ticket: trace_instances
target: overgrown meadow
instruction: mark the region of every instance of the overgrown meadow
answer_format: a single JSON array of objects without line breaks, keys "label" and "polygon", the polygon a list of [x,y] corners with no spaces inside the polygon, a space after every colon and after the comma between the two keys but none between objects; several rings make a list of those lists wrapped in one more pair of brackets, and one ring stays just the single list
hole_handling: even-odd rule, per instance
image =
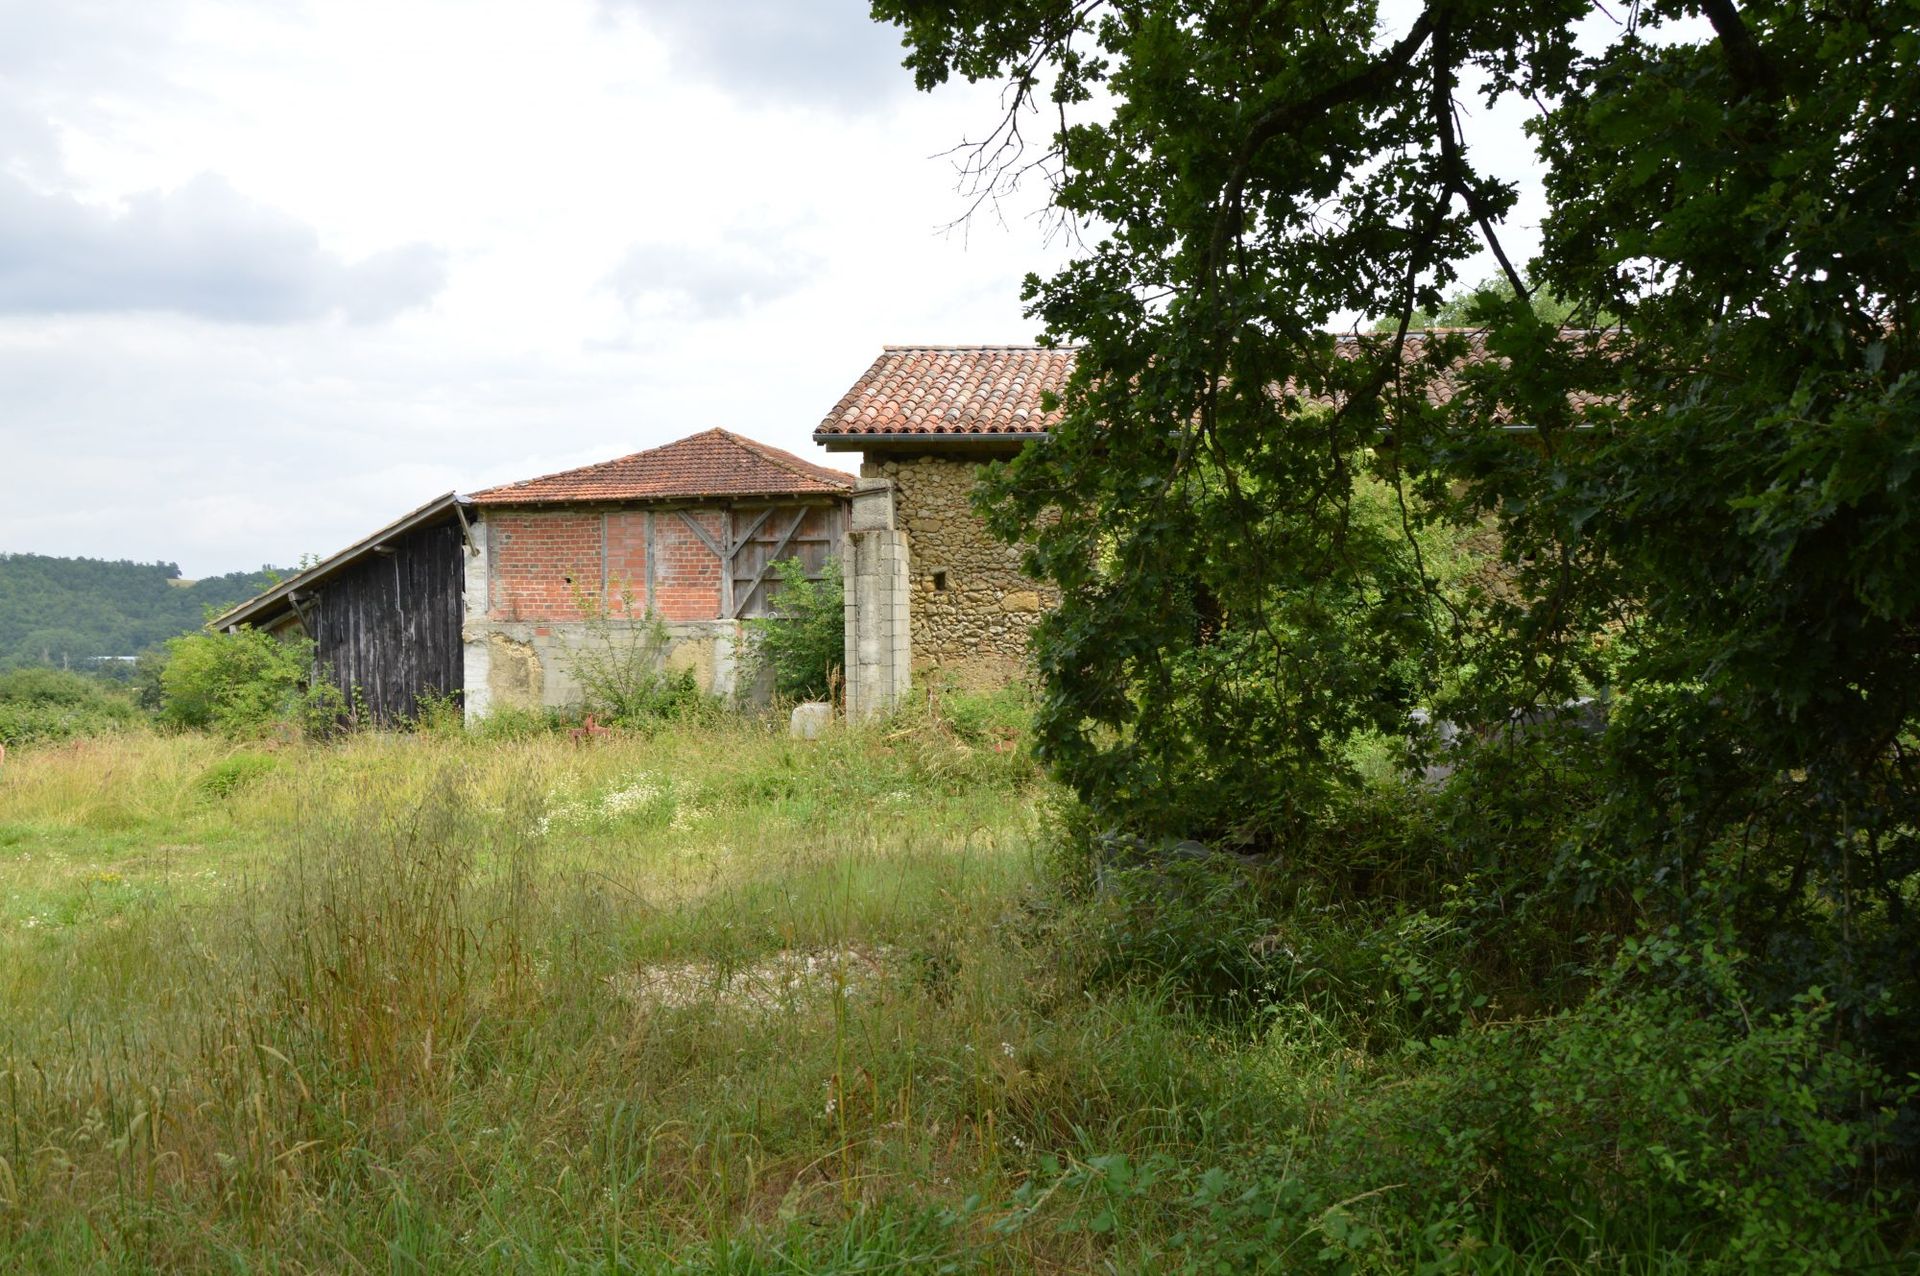
[{"label": "overgrown meadow", "polygon": [[[1524,1007],[1471,1008],[1440,1032],[1418,1003],[1447,998],[1446,937],[1426,921],[1349,919],[1303,895],[1275,915],[1284,882],[1163,869],[1089,883],[1069,807],[1029,758],[1017,700],[922,705],[882,727],[795,742],[776,723],[726,716],[576,742],[563,732],[364,734],[332,743],[260,744],[142,730],[15,750],[0,773],[0,1271],[615,1272],[1685,1270],[1786,1260],[1808,1269],[1895,1259],[1886,1211],[1820,1201],[1818,1175],[1858,1150],[1850,1132],[1787,1111],[1745,1129],[1740,1114],[1777,1101],[1817,1030],[1784,1022],[1742,1035],[1734,1099],[1702,1089],[1659,1006],[1524,1041]],[[1825,1161],[1802,1145],[1825,1134],[1836,1150]],[[1753,1227],[1786,1210],[1785,1237]]]}]

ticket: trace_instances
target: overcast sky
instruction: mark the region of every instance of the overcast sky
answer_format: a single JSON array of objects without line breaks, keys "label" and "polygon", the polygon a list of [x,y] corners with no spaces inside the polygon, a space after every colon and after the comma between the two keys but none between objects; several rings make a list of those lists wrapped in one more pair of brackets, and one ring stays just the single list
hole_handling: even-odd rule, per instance
[{"label": "overcast sky", "polygon": [[[1021,275],[1065,260],[1022,206],[943,235],[964,207],[944,149],[991,124],[996,96],[982,87],[915,93],[893,30],[872,25],[856,0],[0,0],[0,550],[177,561],[193,577],[332,552],[430,497],[602,460],[718,425],[851,469],[813,449],[810,431],[886,342],[1022,342],[1036,335],[1017,301]],[[1489,131],[1480,156],[1524,176],[1527,150],[1508,120]]]}]

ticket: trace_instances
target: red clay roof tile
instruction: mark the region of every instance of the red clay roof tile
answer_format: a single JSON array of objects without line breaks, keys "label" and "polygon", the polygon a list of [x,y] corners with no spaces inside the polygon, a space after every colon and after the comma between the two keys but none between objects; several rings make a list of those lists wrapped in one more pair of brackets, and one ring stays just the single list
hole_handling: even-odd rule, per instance
[{"label": "red clay roof tile", "polygon": [[1041,408],[1042,393],[1061,391],[1071,370],[1074,351],[1026,346],[889,346],[847,393],[815,431],[820,436],[916,434],[991,434],[1012,435],[1044,433],[1057,417]]},{"label": "red clay roof tile", "polygon": [[655,448],[610,461],[478,491],[469,498],[477,505],[502,505],[757,497],[851,492],[854,476],[814,463],[784,451],[717,428]]},{"label": "red clay roof tile", "polygon": [[[889,345],[818,426],[814,437],[823,441],[869,436],[980,435],[1026,435],[1046,433],[1058,419],[1059,411],[1045,412],[1040,403],[1044,392],[1060,393],[1072,371],[1074,349],[1015,346]],[[1463,367],[1486,357],[1481,333],[1468,332],[1470,354],[1458,364],[1434,371],[1426,387],[1432,401],[1443,404],[1458,394]],[[1391,338],[1380,334],[1337,336],[1336,355],[1353,358],[1366,343],[1381,348]],[[1404,358],[1417,359],[1428,332],[1409,332]]]}]

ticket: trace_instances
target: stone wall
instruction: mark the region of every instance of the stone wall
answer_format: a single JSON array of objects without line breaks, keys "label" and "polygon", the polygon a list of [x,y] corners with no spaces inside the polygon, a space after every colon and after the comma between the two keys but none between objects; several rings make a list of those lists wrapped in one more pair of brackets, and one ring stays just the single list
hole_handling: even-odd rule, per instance
[{"label": "stone wall", "polygon": [[868,453],[862,464],[862,476],[893,481],[898,525],[908,533],[911,653],[914,672],[942,685],[976,688],[1004,685],[1027,675],[1027,644],[1031,625],[1056,596],[1021,573],[1018,550],[993,539],[969,503],[983,461],[940,456],[895,457]]}]

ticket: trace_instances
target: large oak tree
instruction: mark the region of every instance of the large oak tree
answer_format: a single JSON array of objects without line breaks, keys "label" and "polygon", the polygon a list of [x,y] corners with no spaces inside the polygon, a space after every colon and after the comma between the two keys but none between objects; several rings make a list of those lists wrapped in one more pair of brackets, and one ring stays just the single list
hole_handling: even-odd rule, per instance
[{"label": "large oak tree", "polygon": [[[1105,822],[1149,833],[1210,836],[1281,852],[1323,831],[1351,787],[1351,741],[1366,730],[1397,733],[1418,704],[1488,733],[1516,713],[1598,689],[1614,697],[1610,728],[1577,759],[1583,802],[1568,824],[1525,846],[1524,895],[1560,884],[1615,925],[1672,923],[1760,954],[1784,993],[1821,982],[1865,1020],[1897,1025],[1920,982],[1917,708],[1920,704],[1920,388],[1914,354],[1920,275],[1920,6],[1908,0],[1429,1],[1385,27],[1370,0],[875,0],[875,16],[901,24],[923,88],[954,77],[1005,82],[1007,117],[970,158],[981,195],[1022,177],[1052,181],[1052,207],[1085,244],[1069,267],[1027,286],[1032,316],[1081,352],[1057,430],[990,483],[988,510],[1064,600],[1038,630],[1044,754]],[[1500,236],[1518,192],[1482,167],[1466,123],[1485,103],[1526,103],[1548,203],[1537,257],[1515,261]],[[1440,307],[1477,254],[1488,250],[1510,287],[1473,310],[1476,333],[1420,333],[1411,317]],[[1482,528],[1504,562],[1497,571],[1464,570],[1451,547]],[[1526,787],[1515,765],[1470,768],[1460,785]],[[1572,312],[1549,324],[1525,299],[1543,289]]]}]

